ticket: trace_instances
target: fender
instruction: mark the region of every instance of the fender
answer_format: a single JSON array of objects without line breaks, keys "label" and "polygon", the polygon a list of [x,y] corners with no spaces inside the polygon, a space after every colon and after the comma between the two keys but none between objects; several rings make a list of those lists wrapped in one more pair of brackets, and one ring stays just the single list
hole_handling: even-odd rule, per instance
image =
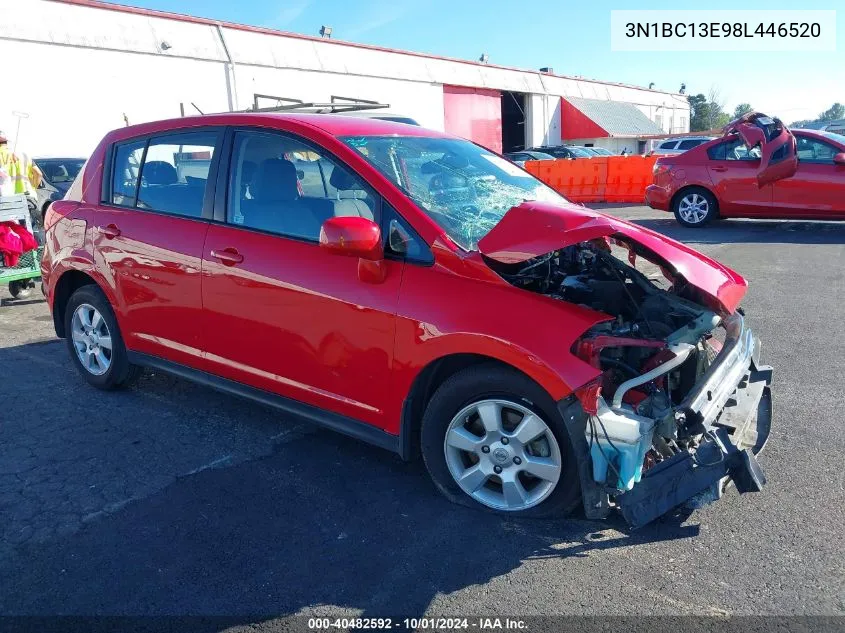
[{"label": "fender", "polygon": [[[457,354],[474,354],[500,361],[524,373],[546,390],[553,399],[559,400],[596,377],[600,372],[571,353],[574,342],[595,324],[611,319],[608,315],[516,288],[503,281],[495,282],[480,281],[445,271],[440,275],[431,275],[432,271],[408,264],[403,272],[402,288],[413,287],[413,292],[400,292],[396,325],[395,344],[390,395],[386,404],[385,431],[399,433],[403,404],[420,372],[438,359]],[[452,304],[449,310],[439,308],[445,300]]]}]

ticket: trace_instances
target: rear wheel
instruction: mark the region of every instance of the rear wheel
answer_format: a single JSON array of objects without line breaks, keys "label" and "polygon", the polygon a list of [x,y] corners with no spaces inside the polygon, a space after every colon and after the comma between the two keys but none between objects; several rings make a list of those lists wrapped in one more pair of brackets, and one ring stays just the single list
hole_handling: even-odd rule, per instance
[{"label": "rear wheel", "polygon": [[681,225],[692,228],[696,228],[704,226],[718,217],[718,205],[714,196],[704,188],[690,188],[682,192],[676,198],[673,204],[673,211],[677,220]]},{"label": "rear wheel", "polygon": [[71,357],[77,369],[91,385],[106,390],[117,388],[129,384],[140,375],[141,368],[129,363],[126,349],[112,309],[102,291],[94,285],[86,285],[76,290],[70,298],[65,311],[65,330],[67,343]]},{"label": "rear wheel", "polygon": [[422,423],[421,442],[424,461],[437,488],[452,501],[485,510],[529,516],[544,516],[567,513],[580,502],[580,491],[575,460],[567,433],[554,402],[542,388],[519,372],[492,365],[485,365],[458,372],[441,385],[428,404]]}]

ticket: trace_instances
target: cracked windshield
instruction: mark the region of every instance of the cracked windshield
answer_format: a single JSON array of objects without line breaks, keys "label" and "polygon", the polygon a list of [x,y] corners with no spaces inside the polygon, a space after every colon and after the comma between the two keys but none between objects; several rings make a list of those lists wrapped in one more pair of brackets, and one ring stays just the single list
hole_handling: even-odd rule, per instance
[{"label": "cracked windshield", "polygon": [[479,240],[497,224],[509,209],[525,201],[567,202],[564,198],[526,172],[498,156],[470,142],[458,139],[419,137],[346,137],[344,141],[364,156],[368,161],[389,178],[444,229],[451,239],[466,250],[475,250]]}]

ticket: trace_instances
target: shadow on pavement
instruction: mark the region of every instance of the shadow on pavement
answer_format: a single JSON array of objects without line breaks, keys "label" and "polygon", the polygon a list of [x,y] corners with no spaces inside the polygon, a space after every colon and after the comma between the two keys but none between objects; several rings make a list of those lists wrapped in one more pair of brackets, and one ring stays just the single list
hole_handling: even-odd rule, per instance
[{"label": "shadow on pavement", "polygon": [[40,296],[38,298],[24,299],[20,299],[4,298],[0,299],[0,306],[5,307],[20,307],[42,303],[46,303],[46,299]]},{"label": "shadow on pavement", "polygon": [[160,493],[90,523],[75,535],[36,546],[24,545],[0,564],[0,614],[153,615],[186,614],[263,617],[289,614],[323,605],[360,610],[363,616],[423,615],[434,596],[485,583],[536,558],[584,557],[594,551],[697,536],[698,526],[683,526],[671,518],[626,536],[620,518],[600,523],[576,518],[538,521],[509,519],[451,505],[434,491],[419,460],[407,465],[391,455],[325,431],[282,446],[271,456],[224,470],[209,470],[180,479]]}]

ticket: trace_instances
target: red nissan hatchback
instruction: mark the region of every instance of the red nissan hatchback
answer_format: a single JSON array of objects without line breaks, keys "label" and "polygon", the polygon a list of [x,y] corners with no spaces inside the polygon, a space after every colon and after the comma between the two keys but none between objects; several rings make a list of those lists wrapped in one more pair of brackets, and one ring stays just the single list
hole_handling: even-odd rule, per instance
[{"label": "red nissan hatchback", "polygon": [[687,247],[648,230],[572,204],[513,164],[473,143],[417,127],[390,122],[325,115],[224,114],[159,122],[118,129],[104,137],[63,201],[55,202],[47,213],[43,279],[58,336],[66,338],[71,361],[90,384],[103,390],[127,385],[147,366],[259,402],[409,457],[421,452],[435,485],[450,499],[489,510],[535,515],[569,511],[582,501],[589,517],[601,517],[616,506],[633,525],[640,525],[691,499],[697,503],[717,498],[731,479],[741,492],[759,489],[764,479],[755,458],[769,433],[771,369],[759,364],[759,346],[738,308],[747,284],[738,274]]}]

